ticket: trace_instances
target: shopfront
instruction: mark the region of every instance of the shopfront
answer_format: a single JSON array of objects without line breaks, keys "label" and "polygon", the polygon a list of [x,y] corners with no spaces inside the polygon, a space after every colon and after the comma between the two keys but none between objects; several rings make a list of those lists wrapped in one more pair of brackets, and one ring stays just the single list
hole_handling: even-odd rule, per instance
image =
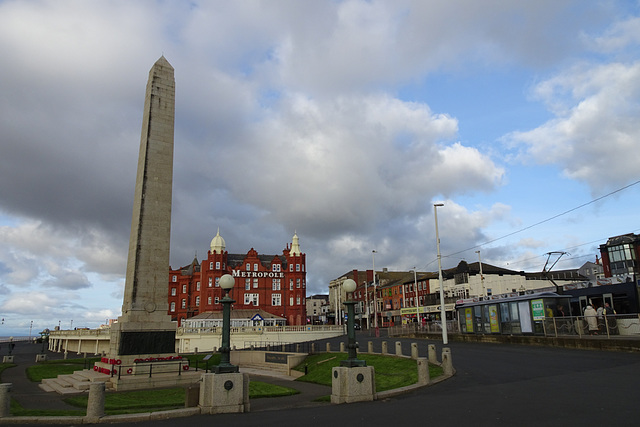
[{"label": "shopfront", "polygon": [[520,295],[516,293],[480,298],[472,298],[460,300],[456,303],[456,310],[461,333],[472,334],[507,334],[512,335],[535,334],[544,334],[543,320],[555,317],[570,316],[570,296],[564,296],[549,292]]}]

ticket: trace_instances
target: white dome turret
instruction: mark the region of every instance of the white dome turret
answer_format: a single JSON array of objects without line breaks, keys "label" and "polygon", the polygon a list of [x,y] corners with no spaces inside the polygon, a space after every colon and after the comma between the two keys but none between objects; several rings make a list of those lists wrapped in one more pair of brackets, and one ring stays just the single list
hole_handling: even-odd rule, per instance
[{"label": "white dome turret", "polygon": [[293,256],[297,255],[297,256],[301,255],[301,253],[299,245],[299,239],[297,235],[297,232],[294,232],[294,234],[291,248],[289,254]]},{"label": "white dome turret", "polygon": [[216,236],[212,239],[211,243],[210,248],[211,253],[217,252],[217,253],[221,254],[225,251],[226,247],[225,240],[221,237],[219,231],[219,227]]}]

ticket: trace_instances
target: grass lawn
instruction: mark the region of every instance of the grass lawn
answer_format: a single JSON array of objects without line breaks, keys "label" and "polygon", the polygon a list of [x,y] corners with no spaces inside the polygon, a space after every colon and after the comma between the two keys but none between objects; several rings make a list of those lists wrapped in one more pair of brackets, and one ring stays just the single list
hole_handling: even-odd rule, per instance
[{"label": "grass lawn", "polygon": [[[168,389],[146,390],[106,393],[105,398],[105,414],[112,415],[158,411],[184,408],[185,400],[185,388],[172,388]],[[11,416],[85,416],[88,399],[87,394],[64,399],[66,403],[79,408],[78,410],[43,410],[22,408],[18,402],[12,399],[11,406]],[[249,387],[250,400],[264,397],[277,397],[298,394],[298,390],[251,380]]]},{"label": "grass lawn", "polygon": [[[111,415],[147,412],[183,408],[185,401],[185,388],[179,388],[118,392],[110,392],[105,395],[105,413]],[[76,371],[91,367],[100,358],[92,358],[88,359],[74,359],[46,361],[27,368],[27,376],[32,381],[39,382],[45,378],[54,378],[61,374],[70,374]],[[11,415],[16,416],[85,416],[88,397],[87,395],[68,397],[65,402],[80,409],[76,410],[53,410],[25,409],[13,398],[11,404]],[[249,385],[249,393],[250,399],[268,397],[289,396],[300,392],[294,389],[255,381],[251,381]],[[220,363],[220,354],[215,354],[207,361],[203,361],[207,354],[185,356],[194,370],[197,363],[199,369],[205,369],[205,365],[212,366]],[[17,365],[11,364],[0,364],[0,375],[3,370]]]},{"label": "grass lawn", "polygon": [[84,369],[90,369],[93,367],[94,363],[100,360],[100,358],[80,358],[76,359],[54,360],[41,362],[36,365],[28,367],[26,371],[29,379],[34,382],[40,382],[46,378],[54,378],[62,374],[70,374],[76,371]]},{"label": "grass lawn", "polygon": [[[366,361],[367,365],[375,367],[375,375],[376,391],[379,392],[406,386],[417,383],[418,379],[417,364],[415,360],[400,357],[365,354],[358,354],[358,359]],[[308,370],[307,374],[297,379],[297,381],[306,381],[331,386],[332,381],[331,376],[332,368],[340,365],[340,361],[348,358],[347,353],[322,353],[309,356],[294,370],[304,372],[306,364]],[[436,365],[429,364],[430,378],[435,378],[443,374],[442,368]]]},{"label": "grass lawn", "polygon": [[[185,401],[185,388],[171,388],[169,389],[146,390],[122,392],[107,393],[105,397],[105,414],[112,415],[183,408]],[[249,395],[250,399],[254,399],[266,397],[277,397],[298,394],[298,390],[293,389],[256,381],[251,381],[249,385]],[[68,404],[82,408],[86,408],[89,396],[83,395],[64,399]]]}]

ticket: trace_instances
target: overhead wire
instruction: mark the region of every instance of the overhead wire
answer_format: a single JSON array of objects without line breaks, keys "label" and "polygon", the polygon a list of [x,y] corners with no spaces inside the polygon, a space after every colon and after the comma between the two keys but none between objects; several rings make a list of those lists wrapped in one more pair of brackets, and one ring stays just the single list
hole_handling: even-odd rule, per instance
[{"label": "overhead wire", "polygon": [[638,184],[640,184],[640,180],[639,180],[625,186],[578,206],[543,220],[536,223],[515,231],[494,239],[485,242],[466,249],[449,254],[446,257],[457,255],[474,249],[482,247],[487,245],[522,232],[537,226],[553,220],[604,199],[629,188]]}]

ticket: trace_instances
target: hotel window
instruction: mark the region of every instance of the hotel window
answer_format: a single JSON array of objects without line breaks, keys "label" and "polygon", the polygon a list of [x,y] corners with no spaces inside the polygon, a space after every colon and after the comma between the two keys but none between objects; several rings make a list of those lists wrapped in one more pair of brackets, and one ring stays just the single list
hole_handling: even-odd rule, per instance
[{"label": "hotel window", "polygon": [[184,285],[182,287],[182,293],[186,293],[187,291],[187,287],[188,286]]},{"label": "hotel window", "polygon": [[219,298],[217,295],[215,298],[215,304],[219,304]]},{"label": "hotel window", "polygon": [[305,288],[306,286],[306,281],[304,280],[302,280],[302,287]]},{"label": "hotel window", "polygon": [[182,309],[186,308],[186,299],[182,299],[181,304],[181,308],[184,308]]},{"label": "hotel window", "polygon": [[293,264],[290,264],[289,268],[290,266],[290,272],[293,272]]},{"label": "hotel window", "polygon": [[301,279],[299,278],[297,278],[296,281],[296,288],[300,288],[301,283]]},{"label": "hotel window", "polygon": [[176,288],[171,288],[171,296],[176,296],[177,291]]},{"label": "hotel window", "polygon": [[219,283],[220,277],[216,277],[215,280],[215,287],[219,287],[220,286]]},{"label": "hotel window", "polygon": [[291,306],[295,305],[293,304],[294,300],[293,296],[290,297],[290,301],[289,305]]},{"label": "hotel window", "polygon": [[289,288],[291,290],[293,290],[293,279],[290,279]]},{"label": "hotel window", "polygon": [[251,288],[251,280],[250,278],[246,278],[245,281],[245,290],[250,290]]},{"label": "hotel window", "polygon": [[171,312],[175,312],[175,302],[171,302],[170,309]]},{"label": "hotel window", "polygon": [[220,262],[216,262],[216,269],[220,269]]},{"label": "hotel window", "polygon": [[300,270],[300,264],[296,264],[296,271],[299,272]]},{"label": "hotel window", "polygon": [[299,295],[296,299],[296,304],[299,305],[300,305],[300,297]]},{"label": "hotel window", "polygon": [[256,263],[254,263],[254,271],[258,271],[258,264]]},{"label": "hotel window", "polygon": [[208,297],[207,302],[208,305],[211,305],[212,303],[212,297]]},{"label": "hotel window", "polygon": [[272,290],[276,291],[277,290],[281,290],[281,283],[279,278],[273,278],[272,281]]},{"label": "hotel window", "polygon": [[210,264],[209,269],[212,270],[213,270],[213,262],[210,262]]},{"label": "hotel window", "polygon": [[272,306],[281,306],[281,294],[272,294]]},{"label": "hotel window", "polygon": [[246,263],[246,271],[250,271],[250,263]]},{"label": "hotel window", "polygon": [[258,278],[254,278],[253,281],[253,288],[258,288]]},{"label": "hotel window", "polygon": [[195,305],[198,306],[200,305],[200,298],[198,295],[195,300]]},{"label": "hotel window", "polygon": [[177,277],[178,276],[174,275],[172,277],[172,282],[177,282]]},{"label": "hotel window", "polygon": [[276,272],[280,272],[281,270],[281,265],[279,264],[273,264],[272,267],[272,271]]},{"label": "hotel window", "polygon": [[211,287],[212,287],[213,282],[213,278],[211,277],[209,277],[208,280],[208,286]]},{"label": "hotel window", "polygon": [[245,296],[244,301],[245,305],[248,305],[253,304],[254,306],[258,306],[259,304],[259,294],[255,293],[246,293]]},{"label": "hotel window", "polygon": [[197,282],[196,285],[196,290],[199,291],[200,291],[200,282]]}]

